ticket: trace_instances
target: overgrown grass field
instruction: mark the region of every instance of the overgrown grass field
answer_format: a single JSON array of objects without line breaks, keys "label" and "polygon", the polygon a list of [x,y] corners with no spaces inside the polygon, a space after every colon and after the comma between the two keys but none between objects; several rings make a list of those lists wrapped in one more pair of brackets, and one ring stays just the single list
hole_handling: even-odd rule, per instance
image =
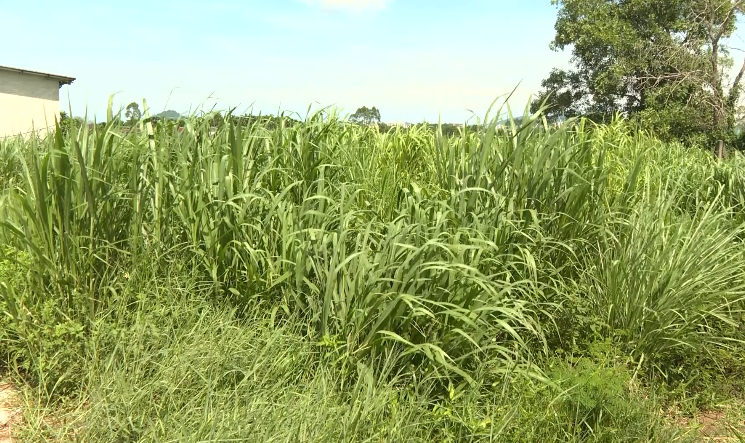
[{"label": "overgrown grass field", "polygon": [[706,151],[663,143],[618,121],[604,127],[577,120],[552,129],[538,113],[506,128],[497,128],[498,114],[452,138],[425,126],[387,131],[348,124],[327,108],[296,122],[286,118],[240,125],[227,115],[215,134],[210,127],[212,116],[190,118],[181,133],[174,124],[139,122],[139,130],[124,134],[111,110],[105,127],[60,129],[46,138],[0,140],[0,341],[5,372],[25,387],[24,422],[17,432],[24,441],[151,441],[546,442],[695,441],[697,433],[669,422],[660,411],[673,405],[691,413],[743,397],[745,278],[745,162],[740,155],[718,162]]}]

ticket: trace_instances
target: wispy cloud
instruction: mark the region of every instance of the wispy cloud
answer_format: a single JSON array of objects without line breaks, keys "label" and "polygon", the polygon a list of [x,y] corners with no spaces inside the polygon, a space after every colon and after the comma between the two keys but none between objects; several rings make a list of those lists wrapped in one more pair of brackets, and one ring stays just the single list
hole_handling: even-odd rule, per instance
[{"label": "wispy cloud", "polygon": [[393,1],[391,0],[298,0],[310,6],[317,7],[328,10],[342,10],[359,12],[366,10],[379,10],[383,9]]}]

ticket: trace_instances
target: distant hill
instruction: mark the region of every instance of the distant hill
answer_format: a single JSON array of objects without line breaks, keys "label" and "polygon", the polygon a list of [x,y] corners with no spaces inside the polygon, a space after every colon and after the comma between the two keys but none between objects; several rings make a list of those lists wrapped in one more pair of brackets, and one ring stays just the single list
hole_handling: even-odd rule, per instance
[{"label": "distant hill", "polygon": [[175,111],[171,110],[167,110],[156,115],[154,116],[156,117],[164,119],[170,119],[177,120],[181,118],[181,114]]}]

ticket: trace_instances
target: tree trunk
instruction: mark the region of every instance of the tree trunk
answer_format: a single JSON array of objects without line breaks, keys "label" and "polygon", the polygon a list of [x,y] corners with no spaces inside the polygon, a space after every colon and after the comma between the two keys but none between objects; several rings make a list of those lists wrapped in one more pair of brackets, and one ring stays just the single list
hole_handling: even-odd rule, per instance
[{"label": "tree trunk", "polygon": [[718,57],[719,41],[712,41],[712,52],[711,56],[712,72],[712,85],[714,93],[713,119],[712,123],[715,130],[720,130],[720,115],[722,99],[722,94],[721,79],[719,78]]}]

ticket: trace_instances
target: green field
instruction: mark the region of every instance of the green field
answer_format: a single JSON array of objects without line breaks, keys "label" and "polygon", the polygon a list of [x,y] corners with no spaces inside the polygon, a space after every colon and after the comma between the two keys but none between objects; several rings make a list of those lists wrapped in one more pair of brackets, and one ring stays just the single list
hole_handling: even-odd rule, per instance
[{"label": "green field", "polygon": [[575,120],[555,129],[539,116],[497,128],[504,115],[487,116],[479,127],[450,137],[427,126],[381,131],[344,122],[328,108],[300,119],[255,119],[242,126],[226,116],[213,134],[210,117],[190,117],[182,133],[167,120],[123,134],[114,115],[104,127],[60,130],[43,140],[0,140],[0,273],[2,360],[6,375],[22,389],[23,419],[14,430],[22,441],[150,442],[287,441],[337,442],[546,442],[699,441],[702,435],[692,425],[701,412],[718,411],[718,433],[737,438],[745,404],[745,159],[738,153],[720,162],[707,150],[666,144],[620,120],[604,126]]}]

